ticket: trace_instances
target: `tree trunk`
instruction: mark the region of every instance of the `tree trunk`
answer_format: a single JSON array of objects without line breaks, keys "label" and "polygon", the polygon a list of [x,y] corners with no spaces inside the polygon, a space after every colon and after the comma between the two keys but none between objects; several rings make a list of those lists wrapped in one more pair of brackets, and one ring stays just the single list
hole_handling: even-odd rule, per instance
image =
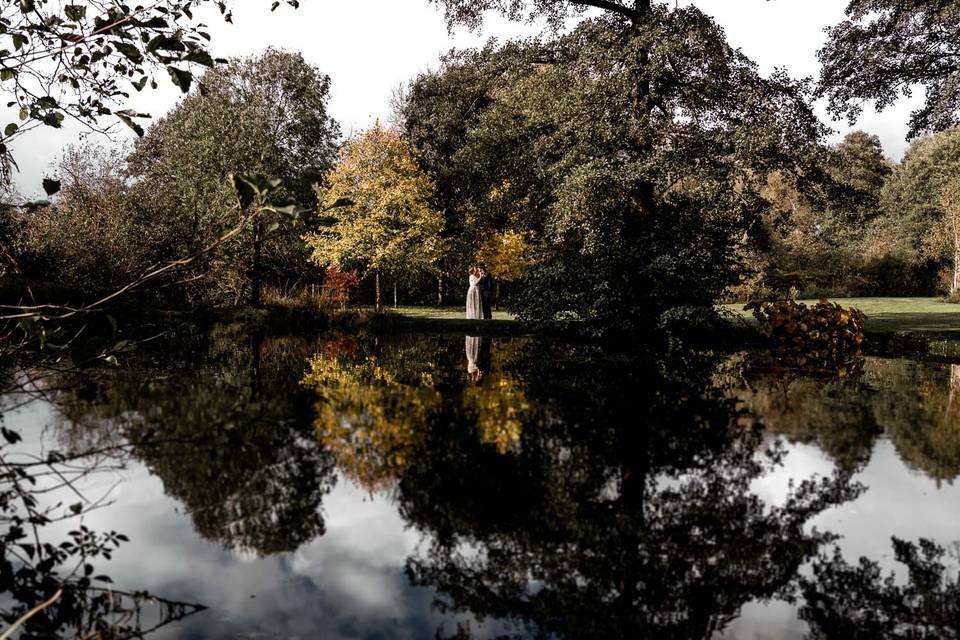
[{"label": "tree trunk", "polygon": [[437,292],[438,296],[437,301],[438,306],[443,306],[443,280],[441,274],[438,278],[438,288]]},{"label": "tree trunk", "polygon": [[380,274],[379,270],[375,270],[375,310],[379,311],[381,308],[381,297],[380,278]]},{"label": "tree trunk", "polygon": [[393,305],[394,309],[398,309],[398,289],[396,280],[394,280],[393,285]]},{"label": "tree trunk", "polygon": [[262,247],[263,224],[259,215],[254,224],[254,250],[252,274],[251,301],[251,306],[258,309],[261,305],[261,269]]},{"label": "tree trunk", "polygon": [[960,250],[955,249],[954,262],[954,269],[952,289],[955,293],[960,287]]},{"label": "tree trunk", "polygon": [[494,310],[500,311],[499,310],[500,286],[500,282],[498,278],[495,282]]}]

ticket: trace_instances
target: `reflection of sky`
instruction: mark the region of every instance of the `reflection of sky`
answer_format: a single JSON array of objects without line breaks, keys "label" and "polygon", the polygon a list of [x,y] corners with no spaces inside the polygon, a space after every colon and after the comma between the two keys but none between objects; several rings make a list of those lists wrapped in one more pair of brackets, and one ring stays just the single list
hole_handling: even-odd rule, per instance
[{"label": "reflection of sky", "polygon": [[[118,474],[124,479],[112,492],[114,504],[86,515],[83,523],[97,531],[116,530],[130,537],[109,562],[101,560],[97,571],[109,574],[117,588],[144,590],[165,598],[205,604],[210,609],[149,637],[154,638],[431,638],[440,624],[452,633],[458,620],[438,614],[431,605],[435,594],[431,589],[410,587],[403,571],[404,561],[416,549],[420,536],[406,527],[393,502],[384,497],[374,497],[341,478],[322,504],[328,532],[292,553],[260,558],[224,549],[218,544],[199,537],[179,502],[165,495],[162,482],[137,462]],[[54,445],[42,431],[42,415],[35,404],[4,417],[5,426],[19,430],[25,439],[19,449],[36,451],[45,439],[48,449]],[[88,497],[98,496],[109,490],[118,480],[117,472],[86,478],[77,488]],[[51,538],[77,526],[75,521],[48,527]],[[490,633],[506,630],[498,624]],[[485,628],[472,621],[473,630]]]},{"label": "reflection of sky", "polygon": [[[210,609],[152,637],[166,638],[430,638],[441,624],[451,633],[457,621],[440,615],[432,606],[433,590],[410,587],[403,571],[404,561],[423,543],[420,533],[407,527],[390,497],[373,496],[341,478],[322,504],[327,533],[292,553],[260,558],[228,550],[199,536],[179,502],[165,495],[163,483],[135,461],[122,471],[98,474],[84,480],[79,488],[89,497],[98,497],[122,479],[112,494],[115,504],[86,515],[84,523],[95,530],[116,530],[131,537],[109,563],[101,561],[97,571],[110,574],[118,588],[147,590],[165,598],[206,604]],[[879,439],[869,463],[855,478],[869,488],[859,499],[821,514],[811,525],[843,535],[839,544],[849,562],[864,554],[888,569],[894,568],[890,536],[913,540],[926,536],[946,546],[960,537],[959,487],[936,482],[904,466],[890,440]],[[747,640],[803,638],[806,628],[789,604],[751,603],[721,637]],[[753,491],[772,504],[782,503],[791,482],[831,473],[834,464],[815,445],[789,444],[783,466],[753,483]],[[25,436],[19,451],[35,451],[54,447],[50,431],[43,428],[50,418],[42,404],[35,403],[4,416],[4,424]],[[76,521],[50,527],[51,536],[76,526]],[[492,625],[488,633],[506,630]],[[65,505],[76,500],[64,495]]]}]

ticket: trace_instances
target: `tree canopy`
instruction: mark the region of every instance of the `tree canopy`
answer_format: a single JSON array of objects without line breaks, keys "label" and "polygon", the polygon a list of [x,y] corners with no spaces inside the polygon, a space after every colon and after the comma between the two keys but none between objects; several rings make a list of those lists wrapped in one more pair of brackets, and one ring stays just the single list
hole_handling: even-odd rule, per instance
[{"label": "tree canopy", "polygon": [[908,136],[943,130],[960,123],[960,5],[956,0],[851,0],[846,9],[847,19],[828,30],[828,42],[818,54],[822,65],[819,93],[829,99],[829,111],[837,117],[846,116],[851,123],[859,117],[865,101],[873,101],[878,109],[889,107],[902,96],[909,95],[918,84],[924,88],[926,96],[924,105],[912,113]]},{"label": "tree canopy", "polygon": [[[156,122],[137,143],[130,159],[130,173],[136,180],[135,192],[139,206],[164,229],[162,235],[170,245],[163,254],[176,257],[190,252],[236,223],[235,193],[227,178],[230,174],[259,174],[282,181],[282,194],[312,208],[312,186],[329,167],[335,155],[339,126],[327,113],[330,78],[298,54],[269,48],[262,55],[232,60],[207,72],[201,80],[206,90],[192,92],[171,113]],[[264,270],[276,280],[285,281],[307,277],[309,268],[300,235],[313,227],[315,217],[298,225],[286,226],[264,242]],[[237,300],[250,288],[250,251],[242,245],[212,257],[210,265],[217,271],[216,280],[207,282],[206,291],[212,291],[229,300]],[[255,228],[245,235],[248,244],[263,235]]]},{"label": "tree canopy", "polygon": [[307,234],[305,238],[312,251],[311,258],[318,265],[351,268],[358,267],[378,273],[382,271],[397,276],[405,272],[429,272],[437,268],[443,245],[441,238],[443,215],[430,205],[434,194],[434,181],[419,166],[411,148],[402,134],[378,124],[345,143],[338,161],[326,178],[326,184],[318,188],[317,195],[322,210],[343,202],[350,203],[337,209],[336,219],[327,226]]},{"label": "tree canopy", "polygon": [[[613,328],[629,331],[656,321],[660,311],[676,305],[710,305],[728,285],[738,282],[737,248],[762,207],[759,177],[778,167],[795,176],[824,131],[807,104],[808,89],[784,76],[760,77],[751,61],[729,45],[720,27],[695,7],[672,8],[657,3],[643,10],[642,28],[619,12],[581,22],[571,33],[559,37],[451,53],[437,72],[421,75],[410,85],[401,113],[404,126],[427,168],[438,177],[438,193],[452,223],[476,248],[490,232],[531,231],[540,259],[520,285],[514,305],[521,318],[534,322],[576,317],[601,332]],[[490,3],[446,3],[455,12]],[[544,11],[558,11],[569,3],[538,3]]]}]

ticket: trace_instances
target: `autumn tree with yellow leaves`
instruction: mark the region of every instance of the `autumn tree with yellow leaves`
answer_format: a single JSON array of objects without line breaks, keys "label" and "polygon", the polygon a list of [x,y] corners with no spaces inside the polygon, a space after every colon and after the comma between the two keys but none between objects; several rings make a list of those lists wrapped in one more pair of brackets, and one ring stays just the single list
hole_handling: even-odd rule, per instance
[{"label": "autumn tree with yellow leaves", "polygon": [[[378,124],[344,144],[338,161],[327,177],[326,184],[316,189],[321,211],[337,202],[349,202],[327,226],[304,237],[312,251],[311,260],[323,267],[358,268],[374,275],[376,286],[376,307],[381,308],[380,274],[392,276],[394,281],[402,275],[436,271],[443,252],[442,229],[444,216],[429,204],[436,190],[433,179],[420,169],[411,147],[399,132]],[[396,304],[396,284],[393,297]]]}]

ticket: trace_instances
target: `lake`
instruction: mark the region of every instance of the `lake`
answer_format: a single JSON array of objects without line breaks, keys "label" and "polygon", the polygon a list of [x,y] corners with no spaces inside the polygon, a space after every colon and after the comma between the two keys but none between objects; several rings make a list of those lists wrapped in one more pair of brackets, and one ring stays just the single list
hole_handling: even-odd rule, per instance
[{"label": "lake", "polygon": [[665,351],[624,356],[590,345],[531,339],[441,335],[270,337],[225,324],[212,329],[162,336],[118,355],[119,366],[76,367],[71,361],[0,363],[0,424],[11,443],[2,452],[5,537],[0,603],[8,624],[66,580],[66,595],[31,620],[30,637],[81,637],[98,627],[151,638],[817,638],[876,637],[956,637],[960,524],[960,366],[903,359],[861,358],[839,371],[812,371],[785,366],[772,352]]}]

